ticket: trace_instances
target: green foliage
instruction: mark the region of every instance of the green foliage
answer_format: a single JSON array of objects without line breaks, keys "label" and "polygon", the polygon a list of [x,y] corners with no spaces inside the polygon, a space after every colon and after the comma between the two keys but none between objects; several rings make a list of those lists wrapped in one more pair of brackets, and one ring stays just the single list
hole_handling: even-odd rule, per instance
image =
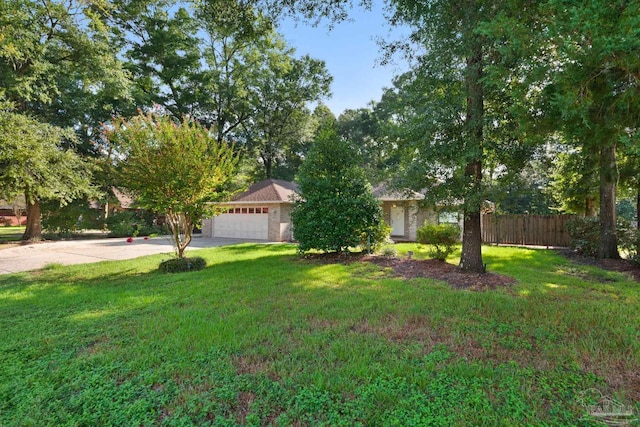
[{"label": "green foliage", "polygon": [[388,245],[387,246],[383,246],[380,250],[380,254],[387,257],[393,257],[397,256],[397,249],[394,247],[396,246]]},{"label": "green foliage", "polygon": [[598,253],[600,242],[600,222],[598,217],[576,217],[567,222],[567,230],[571,239],[570,246],[582,255],[595,257]]},{"label": "green foliage", "polygon": [[100,210],[89,207],[89,203],[85,200],[80,199],[72,202],[64,206],[60,206],[59,202],[53,201],[46,201],[41,204],[42,214],[42,224],[45,231],[63,236],[68,236],[82,230],[102,228],[101,219],[102,214]]},{"label": "green foliage", "polygon": [[164,261],[160,263],[159,267],[159,271],[165,273],[174,273],[194,271],[203,270],[206,266],[206,260],[201,257],[184,257],[182,258],[175,258]]},{"label": "green foliage", "polygon": [[215,140],[210,131],[196,123],[184,118],[181,124],[175,124],[169,116],[139,115],[128,121],[120,119],[111,128],[105,129],[105,137],[116,147],[113,160],[117,163],[116,175],[121,187],[127,189],[135,196],[142,207],[164,215],[171,231],[177,255],[181,258],[190,241],[194,224],[205,216],[211,216],[220,210],[216,203],[228,200],[231,195],[230,186],[238,169],[238,158],[230,145]]},{"label": "green foliage", "polygon": [[79,0],[51,1],[22,0],[3,2],[0,17],[2,32],[0,39],[0,105],[3,97],[10,101],[19,113],[33,116],[40,121],[63,127],[73,127],[83,144],[78,150],[91,151],[90,140],[94,139],[101,123],[106,121],[128,101],[129,76],[118,59],[110,27],[106,22],[113,6],[113,2],[101,0],[87,2]]},{"label": "green foliage", "polygon": [[[600,244],[600,221],[598,217],[576,217],[567,222],[567,230],[571,239],[570,246],[582,255],[594,257],[598,256]],[[630,260],[636,262],[640,262],[640,231],[636,228],[631,226],[629,222],[623,218],[618,218],[616,229],[618,243],[620,247]]]},{"label": "green foliage", "polygon": [[445,261],[449,255],[451,255],[455,249],[455,246],[460,243],[460,230],[458,226],[453,224],[445,224],[431,225],[426,223],[417,230],[417,240],[419,243],[431,245],[429,255],[435,259]]},{"label": "green foliage", "polygon": [[[78,156],[70,147],[77,141],[72,129],[64,129],[44,123],[21,114],[0,111],[0,198],[11,201],[19,194],[24,194],[27,205],[27,216],[29,216],[29,208],[39,204],[42,199],[56,200],[61,207],[76,199],[96,193],[91,182],[93,169],[90,164]],[[41,232],[41,219],[38,211],[30,220],[34,226],[28,227],[25,235],[25,239],[39,239]]]},{"label": "green foliage", "polygon": [[618,240],[618,244],[627,258],[637,264],[640,264],[640,229],[631,225],[630,222],[622,218],[618,218],[617,232]]},{"label": "green foliage", "polygon": [[158,234],[162,233],[162,229],[155,224],[155,216],[146,211],[139,210],[135,211],[124,211],[111,214],[103,221],[109,231],[111,237],[127,237],[148,236],[152,234]]},{"label": "green foliage", "polygon": [[361,168],[355,151],[345,142],[341,140],[333,129],[324,129],[320,133],[300,170],[298,180],[300,187],[300,198],[293,207],[292,216],[295,237],[299,243],[299,251],[303,253],[312,249],[317,249],[329,252],[342,252],[367,242],[368,235],[371,245],[375,247],[386,239],[385,231],[389,229],[383,223],[383,213],[379,202],[374,196]]}]

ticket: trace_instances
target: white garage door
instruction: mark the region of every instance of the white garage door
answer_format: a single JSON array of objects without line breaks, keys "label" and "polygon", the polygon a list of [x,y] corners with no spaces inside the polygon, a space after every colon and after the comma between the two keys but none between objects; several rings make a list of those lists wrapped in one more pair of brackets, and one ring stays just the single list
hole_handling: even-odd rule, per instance
[{"label": "white garage door", "polygon": [[213,225],[214,237],[250,239],[268,240],[268,208],[264,207],[245,207],[241,208],[229,209],[228,213],[221,214],[215,217],[213,221]]}]

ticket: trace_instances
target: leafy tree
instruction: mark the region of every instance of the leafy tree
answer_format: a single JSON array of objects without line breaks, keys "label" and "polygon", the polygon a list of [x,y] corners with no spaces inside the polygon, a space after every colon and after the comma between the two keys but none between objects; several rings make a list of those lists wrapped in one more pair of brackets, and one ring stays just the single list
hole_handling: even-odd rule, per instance
[{"label": "leafy tree", "polygon": [[359,162],[357,154],[349,144],[340,139],[333,127],[321,130],[299,173],[298,180],[300,187],[300,199],[295,203],[292,213],[295,237],[299,242],[299,251],[303,253],[311,249],[318,249],[327,252],[342,252],[367,242],[367,235],[374,246],[384,241],[385,235],[379,231],[385,228],[381,206],[373,194],[362,169],[358,166]]},{"label": "leafy tree", "polygon": [[418,44],[420,55],[413,53],[417,63],[411,75],[403,76],[402,85],[396,96],[403,108],[399,113],[404,119],[405,135],[403,139],[405,168],[400,172],[404,175],[406,186],[430,188],[429,195],[434,202],[462,203],[464,213],[462,249],[460,267],[464,271],[483,272],[485,268],[482,260],[480,218],[482,202],[486,196],[485,179],[487,167],[521,167],[532,154],[531,142],[515,124],[515,110],[525,108],[526,97],[519,98],[519,93],[507,83],[521,68],[516,60],[512,65],[512,73],[505,75],[502,65],[501,41],[487,35],[485,26],[495,21],[503,10],[518,7],[510,2],[493,2],[475,1],[455,2],[447,0],[420,2],[412,0],[394,0],[394,21],[408,23],[414,29],[410,39]]},{"label": "leafy tree", "polygon": [[39,122],[22,114],[0,111],[0,197],[11,201],[20,193],[25,196],[27,222],[26,229],[22,237],[23,240],[40,240],[42,235],[40,203],[43,199],[56,200],[60,205],[64,205],[80,197],[94,193],[91,184],[91,167],[70,148],[77,140],[72,129],[64,129]]},{"label": "leafy tree", "polygon": [[128,103],[128,75],[116,57],[117,52],[110,30],[104,18],[110,11],[109,1],[51,0],[10,0],[2,3],[0,19],[0,100],[4,98],[12,103],[16,111],[57,126],[74,128],[83,143],[75,148],[87,152],[92,151],[91,140],[95,136],[101,122],[106,120]]},{"label": "leafy tree", "polygon": [[116,148],[113,159],[117,164],[116,175],[121,185],[134,195],[141,206],[160,214],[165,214],[172,235],[177,257],[182,259],[185,250],[191,241],[193,228],[199,219],[221,212],[215,203],[226,201],[230,196],[229,186],[237,170],[238,160],[231,145],[217,141],[213,133],[197,123],[184,119],[178,126],[169,116],[137,115],[131,120],[118,119],[112,127],[105,129],[106,137]]},{"label": "leafy tree", "polygon": [[640,23],[640,3],[633,1],[609,2],[598,0],[579,1],[574,0],[549,0],[544,7],[549,40],[544,49],[551,45],[555,56],[548,66],[547,89],[554,113],[563,119],[557,122],[568,140],[582,147],[584,154],[597,153],[597,162],[599,173],[600,225],[601,232],[599,258],[619,258],[616,231],[616,185],[619,178],[617,160],[624,139],[636,132],[640,110],[640,88],[639,81],[640,59],[637,54],[640,44],[639,38],[629,34],[635,34]]},{"label": "leafy tree", "polygon": [[274,167],[283,160],[288,150],[307,137],[309,114],[306,105],[328,95],[332,78],[327,72],[323,61],[315,60],[307,56],[297,59],[293,57],[294,49],[286,49],[283,44],[282,51],[270,57],[257,82],[256,91],[257,100],[251,120],[246,126],[246,142],[249,148],[256,151],[267,178],[271,178]]}]

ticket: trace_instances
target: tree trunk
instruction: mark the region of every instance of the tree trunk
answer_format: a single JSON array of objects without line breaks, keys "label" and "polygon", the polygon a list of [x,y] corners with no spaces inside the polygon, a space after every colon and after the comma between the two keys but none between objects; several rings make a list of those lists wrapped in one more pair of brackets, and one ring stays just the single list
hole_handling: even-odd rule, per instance
[{"label": "tree trunk", "polygon": [[616,259],[620,258],[617,245],[616,222],[616,192],[617,176],[616,153],[616,147],[615,143],[610,143],[602,146],[600,150],[600,239],[599,258]]},{"label": "tree trunk", "polygon": [[42,231],[41,214],[39,200],[34,198],[32,203],[28,194],[26,194],[26,213],[27,219],[26,228],[21,240],[26,241],[37,241],[42,240]]},{"label": "tree trunk", "polygon": [[466,149],[468,158],[465,170],[465,174],[470,183],[465,196],[465,205],[463,225],[463,235],[462,250],[459,268],[464,271],[478,273],[485,273],[485,268],[482,258],[481,214],[482,192],[481,186],[482,182],[483,131],[484,117],[484,95],[481,82],[483,71],[483,50],[480,42],[476,42],[471,56],[467,59],[466,82],[467,95],[466,118],[467,136],[468,140]]},{"label": "tree trunk", "polygon": [[640,230],[640,185],[637,189],[636,204],[636,225],[639,230]]},{"label": "tree trunk", "polygon": [[183,258],[185,251],[192,239],[193,221],[187,215],[180,213],[174,213],[170,212],[166,216],[169,227],[172,233],[173,244],[177,258]]}]

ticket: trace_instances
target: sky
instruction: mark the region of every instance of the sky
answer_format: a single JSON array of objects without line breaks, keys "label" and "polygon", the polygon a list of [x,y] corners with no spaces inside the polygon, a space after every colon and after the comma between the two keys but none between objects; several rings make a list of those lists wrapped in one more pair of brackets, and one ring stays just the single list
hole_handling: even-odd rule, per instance
[{"label": "sky", "polygon": [[376,38],[396,40],[403,34],[397,29],[392,29],[383,15],[383,8],[380,1],[374,1],[374,7],[370,12],[360,8],[354,8],[349,15],[350,20],[335,25],[332,29],[328,29],[328,23],[324,22],[316,27],[304,22],[295,22],[291,19],[284,20],[278,29],[289,45],[295,48],[298,56],[308,54],[315,59],[325,60],[329,73],[333,76],[332,97],[323,101],[337,117],[346,109],[365,108],[370,101],[379,101],[384,87],[391,87],[393,77],[407,70],[407,65],[401,57],[395,57],[393,64],[381,66],[382,51],[376,42]]}]

